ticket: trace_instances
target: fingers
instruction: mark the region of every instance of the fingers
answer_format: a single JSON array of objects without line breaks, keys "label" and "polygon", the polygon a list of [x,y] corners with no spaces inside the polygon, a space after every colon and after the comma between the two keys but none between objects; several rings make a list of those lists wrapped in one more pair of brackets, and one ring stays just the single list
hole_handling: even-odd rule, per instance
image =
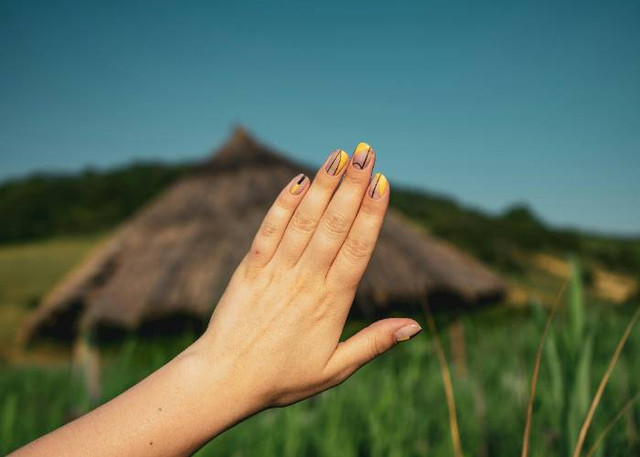
[{"label": "fingers", "polygon": [[365,143],[359,143],[355,151],[342,183],[336,192],[321,218],[308,246],[301,259],[306,268],[317,271],[327,272],[338,252],[345,241],[359,210],[369,182],[375,159],[375,154],[372,148]]},{"label": "fingers", "polygon": [[309,187],[310,181],[304,174],[300,174],[293,178],[281,192],[265,217],[252,243],[251,249],[247,256],[247,260],[254,266],[263,266],[272,258],[293,215],[295,210],[304,196]]},{"label": "fingers", "polygon": [[335,150],[327,159],[317,174],[307,194],[292,216],[281,242],[274,257],[286,267],[296,263],[305,249],[318,224],[318,223],[339,183],[348,162],[348,155],[343,150]]},{"label": "fingers", "polygon": [[406,341],[420,333],[422,328],[416,321],[406,318],[391,318],[378,321],[367,327],[340,344],[327,364],[326,369],[326,375],[336,384],[343,381],[361,367],[376,357],[382,354],[400,342]]},{"label": "fingers", "polygon": [[346,238],[327,273],[327,283],[332,284],[339,284],[346,287],[356,287],[363,276],[375,247],[383,222],[384,216],[388,206],[390,189],[386,177],[377,172],[370,183],[356,218]]}]

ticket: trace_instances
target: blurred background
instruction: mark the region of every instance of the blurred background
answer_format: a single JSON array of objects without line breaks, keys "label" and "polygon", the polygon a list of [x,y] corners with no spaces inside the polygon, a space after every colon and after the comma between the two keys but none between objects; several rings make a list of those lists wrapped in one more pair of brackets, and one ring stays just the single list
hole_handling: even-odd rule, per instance
[{"label": "blurred background", "polygon": [[[377,149],[377,167],[392,183],[391,211],[380,245],[359,292],[345,336],[383,315],[413,315],[430,331],[369,365],[341,387],[284,410],[266,411],[216,439],[197,455],[270,456],[480,456],[517,454],[528,440],[531,455],[572,455],[587,413],[609,364],[613,367],[582,446],[582,455],[640,455],[640,331],[632,329],[640,302],[640,3],[632,1],[412,2],[158,2],[5,1],[0,4],[0,453],[6,453],[108,400],[170,359],[198,336],[269,203],[285,183],[300,170],[314,170],[336,147],[350,151],[362,140]],[[527,413],[536,356],[541,360],[532,418]],[[545,341],[541,339],[551,309],[558,309]],[[531,420],[530,439],[524,439],[526,421]]]}]

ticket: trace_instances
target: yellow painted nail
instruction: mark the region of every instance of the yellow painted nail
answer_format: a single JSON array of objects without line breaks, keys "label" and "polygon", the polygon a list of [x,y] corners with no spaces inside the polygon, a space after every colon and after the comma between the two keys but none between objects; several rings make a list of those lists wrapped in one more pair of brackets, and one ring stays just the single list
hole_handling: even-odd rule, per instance
[{"label": "yellow painted nail", "polygon": [[354,153],[352,162],[354,167],[361,169],[364,169],[368,164],[374,152],[374,151],[367,143],[361,142],[356,146]]},{"label": "yellow painted nail", "polygon": [[339,174],[342,170],[348,161],[348,156],[346,152],[340,149],[339,149],[332,152],[327,160],[325,164],[325,171],[330,175],[334,176]]},{"label": "yellow painted nail", "polygon": [[382,197],[386,192],[388,188],[388,182],[385,176],[380,173],[376,173],[372,179],[369,188],[368,193],[371,198],[378,199]]},{"label": "yellow painted nail", "polygon": [[289,192],[294,195],[298,195],[307,187],[308,181],[305,174],[299,174],[290,182],[289,187]]}]

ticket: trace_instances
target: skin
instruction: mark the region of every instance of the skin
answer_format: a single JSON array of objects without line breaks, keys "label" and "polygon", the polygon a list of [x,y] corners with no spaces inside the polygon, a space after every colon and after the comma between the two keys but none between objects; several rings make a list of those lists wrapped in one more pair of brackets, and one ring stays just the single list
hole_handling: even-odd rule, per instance
[{"label": "skin", "polygon": [[350,159],[342,150],[332,153],[311,183],[307,177],[296,176],[280,194],[266,216],[248,252],[238,267],[214,312],[207,330],[197,341],[159,370],[108,403],[16,451],[13,456],[162,456],[189,455],[213,438],[244,419],[267,408],[285,406],[340,384],[367,362],[420,332],[420,326],[413,319],[399,318],[379,320],[342,343],[340,337],[357,288],[374,249],[389,201],[389,187],[385,177],[378,174],[371,180],[376,153],[362,142]]}]

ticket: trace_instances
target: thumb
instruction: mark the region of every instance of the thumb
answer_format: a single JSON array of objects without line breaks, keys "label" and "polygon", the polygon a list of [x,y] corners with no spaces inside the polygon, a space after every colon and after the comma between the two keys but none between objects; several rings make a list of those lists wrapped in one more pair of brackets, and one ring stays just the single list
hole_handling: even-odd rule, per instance
[{"label": "thumb", "polygon": [[391,318],[378,321],[360,331],[345,341],[340,343],[327,365],[327,370],[330,377],[338,383],[346,379],[358,369],[376,357],[382,354],[400,342],[406,341],[421,332],[422,328],[415,320],[404,318]]}]

